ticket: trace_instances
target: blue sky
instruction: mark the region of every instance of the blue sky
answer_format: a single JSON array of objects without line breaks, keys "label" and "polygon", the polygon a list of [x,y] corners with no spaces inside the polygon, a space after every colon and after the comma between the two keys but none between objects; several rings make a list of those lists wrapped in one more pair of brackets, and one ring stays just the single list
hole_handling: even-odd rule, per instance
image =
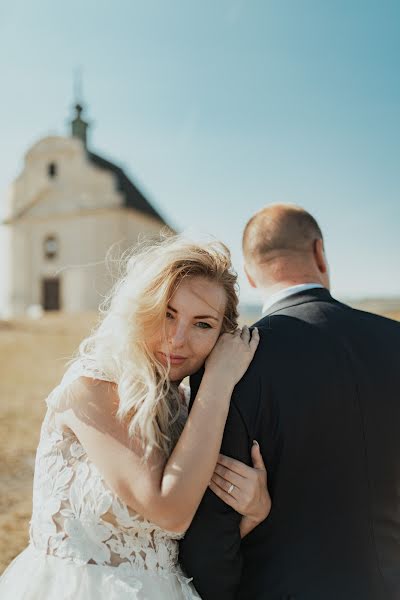
[{"label": "blue sky", "polygon": [[240,249],[241,230],[252,213],[270,202],[295,202],[313,213],[324,231],[334,293],[340,297],[400,295],[400,3],[396,0],[205,0],[88,0],[61,2],[47,0],[0,2],[0,74],[1,80],[0,212],[7,186],[21,169],[23,156],[31,144],[47,134],[67,134],[73,101],[73,76],[77,66],[83,69],[83,93],[87,118],[91,121],[90,148],[122,165],[174,227],[212,234],[231,246],[235,265],[240,275],[243,300],[254,301],[258,298],[244,282]]}]

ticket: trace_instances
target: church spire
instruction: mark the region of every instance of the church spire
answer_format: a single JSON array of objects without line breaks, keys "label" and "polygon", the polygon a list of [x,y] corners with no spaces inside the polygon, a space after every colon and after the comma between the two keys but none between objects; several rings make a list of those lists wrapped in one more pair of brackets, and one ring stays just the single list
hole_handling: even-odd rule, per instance
[{"label": "church spire", "polygon": [[75,117],[71,123],[71,132],[73,137],[76,137],[81,140],[84,144],[85,148],[87,147],[87,131],[89,124],[80,117],[83,111],[83,108],[81,100],[82,96],[82,76],[80,68],[75,74],[74,83],[75,109],[76,113]]}]

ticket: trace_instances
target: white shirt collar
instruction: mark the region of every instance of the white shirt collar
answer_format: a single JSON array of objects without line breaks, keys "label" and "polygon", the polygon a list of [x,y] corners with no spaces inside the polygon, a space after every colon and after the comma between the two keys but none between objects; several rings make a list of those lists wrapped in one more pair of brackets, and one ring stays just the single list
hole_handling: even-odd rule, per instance
[{"label": "white shirt collar", "polygon": [[316,288],[323,288],[324,286],[318,283],[306,283],[288,287],[277,292],[273,294],[268,298],[266,300],[263,306],[262,313],[266,313],[269,308],[274,304],[283,299],[297,293],[308,290]]}]

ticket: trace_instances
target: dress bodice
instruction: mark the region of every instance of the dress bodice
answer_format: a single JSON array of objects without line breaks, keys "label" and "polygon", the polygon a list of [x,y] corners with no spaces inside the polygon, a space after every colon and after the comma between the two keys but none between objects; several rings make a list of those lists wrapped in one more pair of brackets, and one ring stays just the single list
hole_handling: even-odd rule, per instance
[{"label": "dress bodice", "polygon": [[36,455],[33,496],[33,511],[30,526],[30,542],[38,549],[45,553],[68,559],[79,564],[93,564],[114,566],[129,575],[134,570],[148,570],[160,573],[178,570],[178,541],[183,535],[168,532],[138,515],[119,499],[106,483],[95,465],[88,457],[83,447],[72,431],[63,431],[58,428],[54,417],[62,392],[73,380],[82,375],[109,380],[104,374],[86,366],[73,364],[60,383],[47,398],[47,411],[42,425],[40,439]]}]

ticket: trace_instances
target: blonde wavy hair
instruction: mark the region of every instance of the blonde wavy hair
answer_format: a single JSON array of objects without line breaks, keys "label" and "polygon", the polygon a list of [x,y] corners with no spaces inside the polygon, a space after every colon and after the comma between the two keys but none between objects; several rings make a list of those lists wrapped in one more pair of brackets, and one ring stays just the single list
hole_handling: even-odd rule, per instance
[{"label": "blonde wavy hair", "polygon": [[100,306],[100,320],[87,338],[82,341],[73,361],[88,361],[118,385],[119,405],[116,418],[127,423],[130,436],[139,438],[143,446],[144,458],[148,457],[153,448],[159,449],[165,456],[169,455],[182,430],[182,406],[177,387],[168,380],[169,368],[160,363],[150,351],[146,341],[158,331],[165,335],[165,320],[168,303],[182,280],[188,277],[203,277],[222,286],[227,298],[221,333],[234,331],[237,327],[238,303],[237,276],[232,267],[229,249],[224,244],[214,241],[198,244],[187,239],[182,235],[162,235],[159,241],[143,242],[124,253],[120,263],[122,274]]}]

